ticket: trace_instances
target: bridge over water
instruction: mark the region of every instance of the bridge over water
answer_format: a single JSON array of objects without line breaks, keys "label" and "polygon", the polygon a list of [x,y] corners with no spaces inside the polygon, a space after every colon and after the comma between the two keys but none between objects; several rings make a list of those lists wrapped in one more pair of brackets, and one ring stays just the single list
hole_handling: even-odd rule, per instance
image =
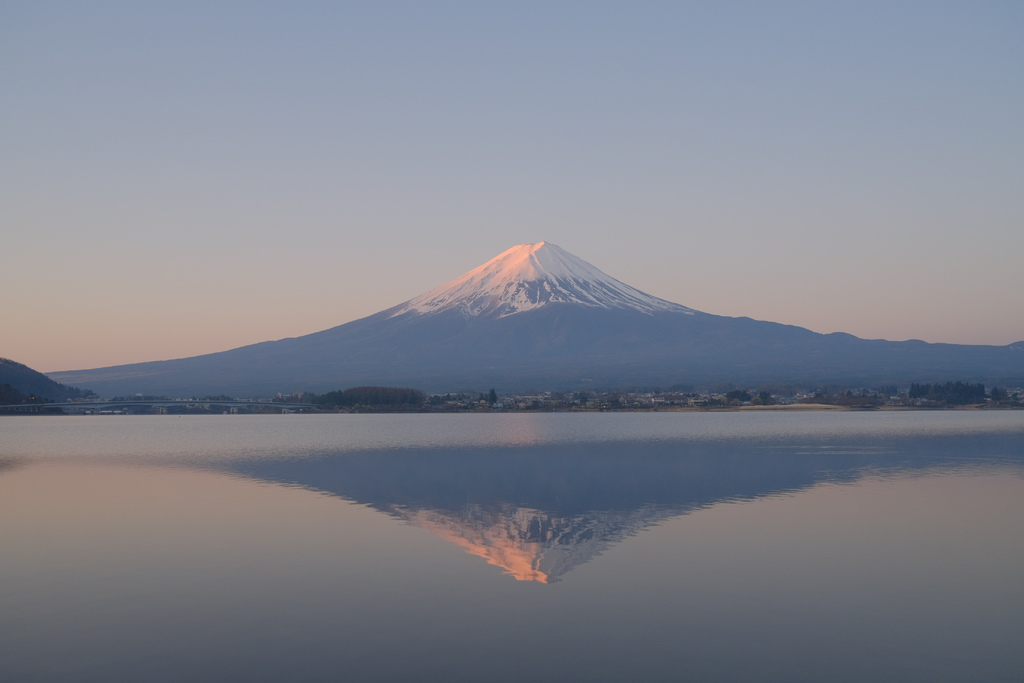
[{"label": "bridge over water", "polygon": [[140,412],[151,413],[154,408],[193,410],[201,406],[221,407],[229,411],[233,409],[299,411],[315,409],[313,405],[306,403],[297,403],[237,400],[145,400],[137,400],[48,403],[0,405],[0,414],[42,414],[60,412],[66,414],[105,413],[119,411],[130,413]]}]

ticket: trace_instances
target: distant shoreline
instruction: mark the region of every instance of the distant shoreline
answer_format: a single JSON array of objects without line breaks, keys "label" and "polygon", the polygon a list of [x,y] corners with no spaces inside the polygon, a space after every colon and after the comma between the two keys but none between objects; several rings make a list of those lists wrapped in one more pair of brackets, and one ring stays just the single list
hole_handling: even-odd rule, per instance
[{"label": "distant shoreline", "polygon": [[876,412],[880,411],[893,412],[978,411],[1011,411],[1024,410],[1024,406],[994,406],[978,405],[942,406],[847,406],[828,404],[783,404],[779,405],[712,407],[680,406],[672,406],[653,408],[630,408],[610,410],[588,409],[577,408],[566,411],[504,411],[508,412],[685,412],[745,412],[754,411],[787,412],[843,411],[856,412]]},{"label": "distant shoreline", "polygon": [[[894,405],[872,406],[850,406],[816,403],[735,406],[674,406],[615,408],[586,408],[576,407],[560,409],[494,410],[374,410],[370,409],[335,411],[309,410],[286,410],[287,414],[315,415],[374,414],[436,414],[440,415],[461,414],[531,414],[574,413],[676,413],[801,412],[962,412],[1017,411],[1024,410],[1024,406],[995,406],[980,404],[936,406],[906,406]],[[62,404],[41,404],[37,411],[10,411],[0,410],[0,417],[17,416],[107,416],[111,413],[66,413],[61,411]],[[160,414],[152,413],[116,412],[112,415],[140,416],[225,415],[229,413],[214,412],[206,413],[200,412]],[[241,412],[237,415],[276,415],[282,413],[268,412]]]}]

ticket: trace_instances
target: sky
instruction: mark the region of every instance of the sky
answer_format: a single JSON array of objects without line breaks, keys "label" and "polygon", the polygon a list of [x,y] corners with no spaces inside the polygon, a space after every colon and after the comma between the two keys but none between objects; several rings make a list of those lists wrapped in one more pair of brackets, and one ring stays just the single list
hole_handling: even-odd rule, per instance
[{"label": "sky", "polygon": [[42,371],[70,370],[197,355],[327,329],[395,305],[467,272],[515,244],[551,241],[633,287],[704,312],[761,319],[870,338],[1001,345],[1024,340],[1024,10],[1022,2],[599,2],[139,2],[5,0],[0,12],[0,355]]}]

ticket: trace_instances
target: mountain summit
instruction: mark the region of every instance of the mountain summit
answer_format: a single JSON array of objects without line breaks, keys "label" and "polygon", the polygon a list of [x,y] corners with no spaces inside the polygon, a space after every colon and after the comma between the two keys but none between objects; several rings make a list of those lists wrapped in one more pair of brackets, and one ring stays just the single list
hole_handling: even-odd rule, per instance
[{"label": "mountain summit", "polygon": [[594,308],[635,310],[647,314],[657,311],[669,311],[692,314],[692,309],[654,297],[612,278],[592,265],[548,241],[515,246],[458,278],[425,293],[390,310],[391,317],[412,313],[435,313],[454,309],[469,317],[486,317],[499,318],[533,310],[549,304],[560,303],[575,304]]},{"label": "mountain summit", "polygon": [[646,294],[615,279],[554,244],[520,244],[454,280],[388,310],[317,333],[188,358],[78,371],[48,373],[56,381],[82,386],[108,396],[121,394],[270,396],[277,392],[307,391],[322,392],[362,385],[412,386],[431,392],[496,389],[500,391],[557,390],[626,387],[689,387],[844,384],[858,387],[958,379],[1014,386],[1024,384],[1024,352],[1013,346],[972,346],[860,339],[844,333],[819,334],[800,327],[704,313]]}]

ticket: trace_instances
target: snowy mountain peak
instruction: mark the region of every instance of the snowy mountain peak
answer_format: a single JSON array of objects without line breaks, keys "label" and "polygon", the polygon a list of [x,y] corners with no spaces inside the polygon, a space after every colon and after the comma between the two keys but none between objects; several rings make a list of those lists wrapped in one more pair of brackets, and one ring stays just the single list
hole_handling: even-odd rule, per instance
[{"label": "snowy mountain peak", "polygon": [[654,297],[629,286],[607,275],[590,264],[549,242],[517,245],[460,277],[425,293],[392,309],[390,317],[411,313],[425,314],[457,309],[468,317],[503,317],[535,309],[546,305],[566,303],[604,309],[634,309],[649,315],[660,310],[693,314],[692,309]]}]

